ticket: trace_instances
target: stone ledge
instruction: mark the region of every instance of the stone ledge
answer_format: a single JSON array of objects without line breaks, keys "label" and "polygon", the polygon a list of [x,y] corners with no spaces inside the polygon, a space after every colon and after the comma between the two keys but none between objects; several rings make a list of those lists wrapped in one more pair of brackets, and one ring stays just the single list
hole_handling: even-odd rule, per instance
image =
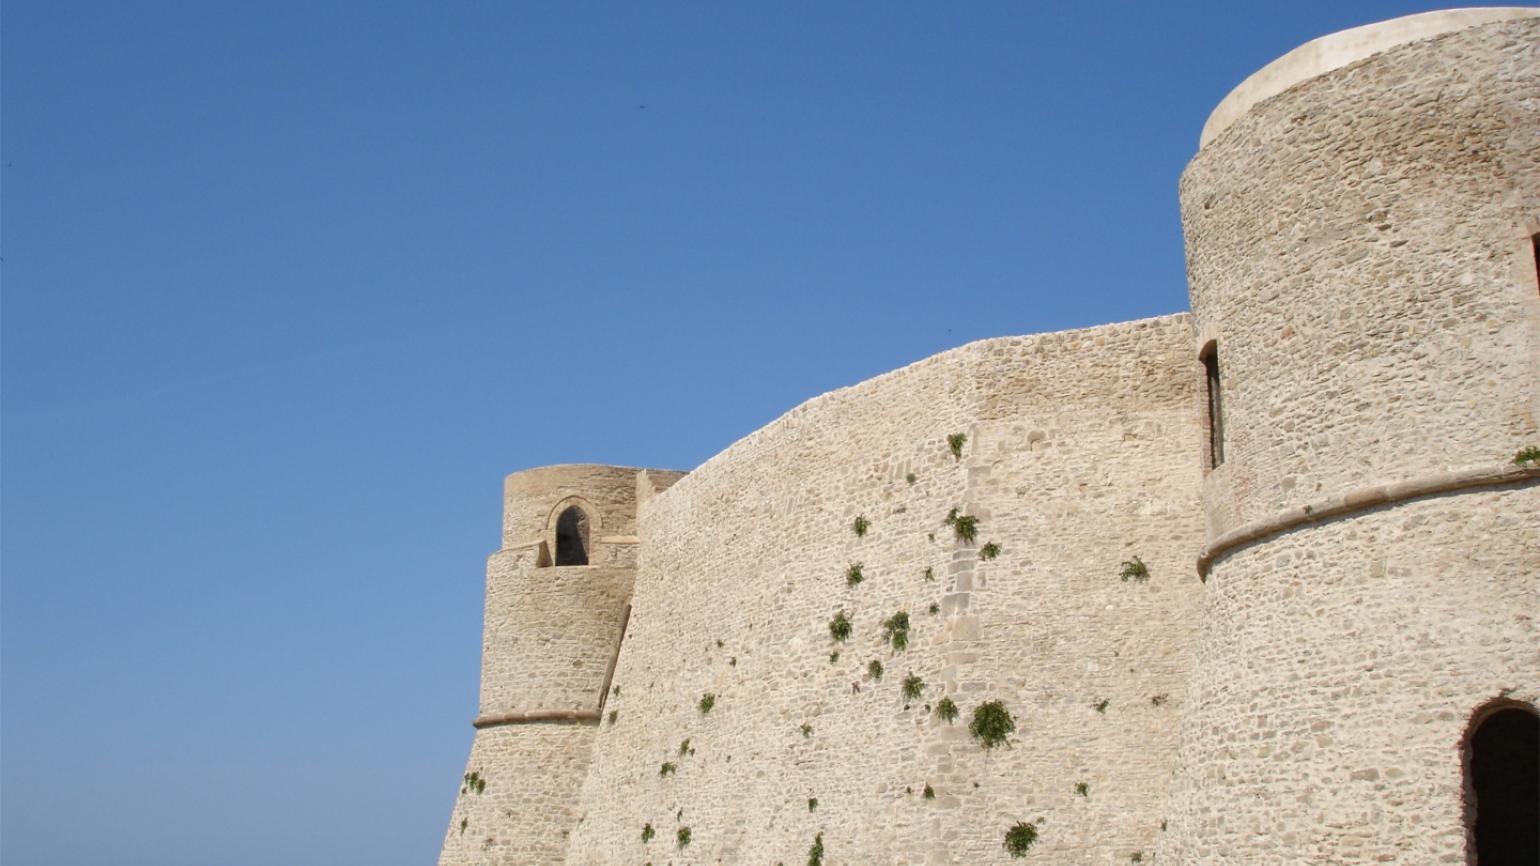
[{"label": "stone ledge", "polygon": [[524,713],[515,713],[493,716],[480,716],[472,721],[473,728],[479,729],[509,725],[539,723],[597,724],[601,718],[598,711],[536,711]]},{"label": "stone ledge", "polygon": [[1306,524],[1318,522],[1388,504],[1467,489],[1493,486],[1529,481],[1540,481],[1540,466],[1521,466],[1510,463],[1429,474],[1402,481],[1360,488],[1312,503],[1280,512],[1268,518],[1250,523],[1222,535],[1210,543],[1198,556],[1196,565],[1199,578],[1205,580],[1214,561],[1238,547]]}]

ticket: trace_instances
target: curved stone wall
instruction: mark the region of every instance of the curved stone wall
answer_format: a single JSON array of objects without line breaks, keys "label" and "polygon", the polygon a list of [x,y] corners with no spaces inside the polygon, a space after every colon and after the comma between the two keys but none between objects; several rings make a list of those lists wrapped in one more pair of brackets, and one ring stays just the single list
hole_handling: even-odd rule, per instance
[{"label": "curved stone wall", "polygon": [[[811,401],[729,448],[641,508],[642,547],[631,619],[615,675],[614,721],[601,723],[567,863],[804,863],[819,832],[830,863],[1005,863],[1004,834],[1016,821],[1037,822],[1042,862],[1100,864],[1153,853],[1174,758],[1201,588],[1191,564],[1199,545],[1197,423],[1187,315],[1077,331],[979,342]],[[1010,746],[987,751],[968,736],[970,713],[991,699],[1005,703],[1017,725]],[[901,611],[911,622],[907,649],[894,651],[881,624]],[[963,543],[944,520],[952,508],[977,519],[977,538]],[[1120,580],[1121,564],[1137,556],[1148,565],[1148,579]],[[834,642],[828,624],[842,610],[853,625],[848,642]],[[950,725],[934,713],[943,696],[956,701],[962,715]],[[919,697],[905,699],[901,685],[911,672],[925,682]],[[955,459],[946,438],[956,432],[968,437]],[[863,579],[851,586],[847,570],[857,562]],[[994,560],[980,557],[988,542],[1001,548]],[[857,516],[870,522],[864,537],[853,531]]]},{"label": "curved stone wall", "polygon": [[1540,299],[1533,273],[1532,225],[1540,213],[1540,17],[1487,24],[1404,45],[1320,75],[1255,105],[1197,153],[1181,179],[1182,209],[1198,347],[1217,339],[1223,388],[1225,461],[1204,480],[1209,537],[1334,494],[1456,468],[1498,462],[1536,440],[1540,393]]}]

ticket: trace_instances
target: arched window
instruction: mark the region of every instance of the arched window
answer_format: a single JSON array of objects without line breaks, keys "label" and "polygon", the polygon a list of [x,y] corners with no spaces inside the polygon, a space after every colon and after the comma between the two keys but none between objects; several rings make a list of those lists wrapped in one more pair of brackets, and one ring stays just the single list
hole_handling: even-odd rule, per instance
[{"label": "arched window", "polygon": [[1509,703],[1477,716],[1466,746],[1466,776],[1468,835],[1471,847],[1468,862],[1480,866],[1533,866],[1540,861],[1540,718],[1531,707]]},{"label": "arched window", "polygon": [[558,518],[556,525],[556,550],[555,565],[560,566],[589,565],[588,553],[590,538],[590,526],[587,514],[579,507],[575,505],[565,509]]}]

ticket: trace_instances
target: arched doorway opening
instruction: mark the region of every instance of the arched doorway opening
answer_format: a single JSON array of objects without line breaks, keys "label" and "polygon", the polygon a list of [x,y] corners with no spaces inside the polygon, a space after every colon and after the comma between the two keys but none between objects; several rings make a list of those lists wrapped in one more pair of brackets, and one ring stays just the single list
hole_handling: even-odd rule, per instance
[{"label": "arched doorway opening", "polygon": [[1476,714],[1467,740],[1465,752],[1469,853],[1468,862],[1477,866],[1532,866],[1540,862],[1540,717],[1532,707],[1507,701]]}]

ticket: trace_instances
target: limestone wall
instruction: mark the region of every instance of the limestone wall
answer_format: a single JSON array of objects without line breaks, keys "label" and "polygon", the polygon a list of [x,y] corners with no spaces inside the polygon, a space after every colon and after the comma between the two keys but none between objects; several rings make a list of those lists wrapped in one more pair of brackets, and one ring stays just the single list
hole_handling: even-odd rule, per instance
[{"label": "limestone wall", "polygon": [[1203,147],[1182,175],[1181,194],[1197,344],[1217,339],[1223,384],[1226,461],[1204,480],[1210,536],[1337,492],[1453,468],[1502,461],[1537,439],[1540,385],[1540,312],[1531,235],[1540,230],[1540,17],[1476,26],[1389,50],[1308,80],[1256,105]]},{"label": "limestone wall", "polygon": [[[1485,23],[1395,47],[1313,77],[1256,104],[1203,146],[1182,177],[1182,201],[1198,347],[1217,340],[1222,381],[1226,460],[1203,480],[1209,542],[1272,521],[1279,530],[1218,554],[1210,574],[1163,863],[1466,863],[1461,740],[1477,707],[1494,699],[1540,700],[1536,576],[1540,571],[1540,493],[1535,473],[1505,485],[1446,490],[1381,504],[1362,490],[1431,489],[1453,469],[1501,467],[1521,448],[1539,443],[1540,304],[1532,243],[1540,197],[1540,18]],[[1281,515],[1358,501],[1365,507],[1285,528]]]},{"label": "limestone wall", "polygon": [[[600,725],[567,863],[803,863],[820,831],[828,863],[1007,863],[1003,834],[1017,821],[1038,822],[1040,862],[1102,864],[1153,852],[1174,760],[1201,589],[1191,564],[1201,539],[1196,379],[1189,319],[1183,315],[1079,331],[978,342],[809,402],[723,452],[641,507],[639,564],[632,616],[614,680],[616,722]],[[970,713],[989,699],[1003,701],[1016,720],[1010,747],[986,751],[968,736]],[[880,624],[902,610],[911,622],[908,649],[893,651]],[[976,541],[964,544],[943,521],[953,507],[979,521]],[[1120,564],[1137,556],[1148,565],[1149,580],[1120,580]],[[828,623],[843,610],[854,627],[846,643],[832,640]],[[949,725],[934,714],[942,697],[955,699],[962,716]],[[905,700],[901,684],[911,672],[925,681],[921,696]],[[967,435],[960,460],[950,454],[947,435]],[[980,559],[985,543],[1000,545],[997,559]],[[846,572],[857,562],[864,579],[850,586]],[[852,530],[858,515],[870,521],[864,538]],[[872,660],[885,667],[880,680],[866,672]]]},{"label": "limestone wall", "polygon": [[1501,696],[1540,705],[1540,593],[1540,486],[1533,483],[1410,502],[1299,530],[1218,561],[1208,581],[1198,667],[1183,723],[1182,775],[1172,802],[1167,843],[1156,863],[1274,864],[1467,863],[1461,744],[1475,708]]}]

